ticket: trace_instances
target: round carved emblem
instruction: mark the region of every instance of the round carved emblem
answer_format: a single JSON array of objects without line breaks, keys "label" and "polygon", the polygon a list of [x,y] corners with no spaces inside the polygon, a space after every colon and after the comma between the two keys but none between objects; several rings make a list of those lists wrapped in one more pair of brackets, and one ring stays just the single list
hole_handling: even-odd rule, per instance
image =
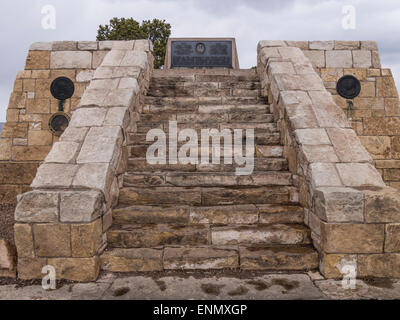
[{"label": "round carved emblem", "polygon": [[359,80],[355,77],[351,75],[346,75],[344,76],[338,80],[336,89],[337,89],[338,94],[344,98],[349,99],[353,99],[359,95],[361,90],[361,85]]},{"label": "round carved emblem", "polygon": [[204,43],[198,43],[196,46],[196,52],[199,54],[204,54],[206,50],[206,47]]},{"label": "round carved emblem", "polygon": [[69,78],[65,77],[59,77],[54,80],[51,85],[50,90],[53,97],[59,100],[64,100],[68,99],[72,97],[75,89],[74,84]]},{"label": "round carved emblem", "polygon": [[49,120],[49,128],[52,133],[57,136],[60,136],[65,130],[68,127],[70,119],[68,115],[63,112],[58,112],[54,114],[53,114]]}]

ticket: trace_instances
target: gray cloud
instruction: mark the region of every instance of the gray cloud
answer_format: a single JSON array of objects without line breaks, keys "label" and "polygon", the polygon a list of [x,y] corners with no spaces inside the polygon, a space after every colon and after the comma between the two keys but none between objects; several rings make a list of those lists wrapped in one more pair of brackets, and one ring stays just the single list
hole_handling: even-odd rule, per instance
[{"label": "gray cloud", "polygon": [[[397,39],[397,34],[400,29],[400,7],[397,0],[368,1],[364,0],[236,0],[80,0],[1,0],[0,5],[0,34],[2,46],[0,53],[0,121],[4,121],[6,108],[16,74],[24,68],[24,63],[29,45],[37,41],[74,40],[95,40],[98,25],[106,23],[113,17],[132,17],[139,21],[154,18],[166,19],[173,27],[172,36],[203,36],[207,37],[224,36],[234,36],[237,40],[241,67],[246,68],[256,65],[256,46],[259,40],[266,39],[310,40],[378,40],[383,65],[392,68],[398,84],[400,81],[400,43]],[[57,9],[57,30],[48,31],[41,29],[41,7],[52,3]],[[356,6],[357,26],[356,30],[345,30],[341,28],[342,6],[350,4]]]}]

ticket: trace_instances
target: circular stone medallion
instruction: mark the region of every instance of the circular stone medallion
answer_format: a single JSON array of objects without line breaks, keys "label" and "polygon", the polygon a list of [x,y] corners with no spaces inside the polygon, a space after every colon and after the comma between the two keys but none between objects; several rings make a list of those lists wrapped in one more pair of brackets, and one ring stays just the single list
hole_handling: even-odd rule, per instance
[{"label": "circular stone medallion", "polygon": [[69,78],[65,77],[59,77],[54,80],[51,85],[50,90],[53,97],[59,100],[64,100],[68,99],[72,97],[75,89],[74,84]]},{"label": "circular stone medallion", "polygon": [[342,97],[348,99],[353,99],[359,95],[361,90],[361,85],[359,80],[355,77],[351,75],[346,75],[344,76],[338,80],[336,89],[337,89],[338,94]]},{"label": "circular stone medallion", "polygon": [[54,114],[50,117],[49,124],[49,128],[52,133],[57,136],[60,136],[65,130],[68,127],[70,119],[68,115],[63,112],[58,112]]}]

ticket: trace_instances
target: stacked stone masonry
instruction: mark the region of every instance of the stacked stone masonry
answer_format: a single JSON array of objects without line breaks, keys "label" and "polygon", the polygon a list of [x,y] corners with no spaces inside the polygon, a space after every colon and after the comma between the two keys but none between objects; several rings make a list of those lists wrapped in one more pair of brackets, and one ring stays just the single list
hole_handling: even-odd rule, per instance
[{"label": "stacked stone masonry", "polygon": [[[15,216],[16,223],[14,228],[16,245],[18,254],[18,277],[22,279],[40,278],[42,267],[49,264],[56,268],[57,277],[80,281],[91,281],[96,279],[100,270],[99,255],[107,245],[106,232],[111,225],[111,211],[118,201],[119,190],[127,164],[126,136],[136,125],[137,114],[142,98],[146,93],[153,66],[152,45],[146,40],[116,42],[68,42],[48,44],[34,44],[29,53],[27,67],[48,69],[48,67],[59,69],[74,69],[70,75],[89,82],[82,87],[81,99],[72,107],[72,118],[67,129],[58,140],[43,153],[44,161],[40,166],[31,185],[33,190],[19,196]],[[39,95],[46,95],[49,101],[49,84],[52,79],[46,79]],[[103,61],[89,50],[98,50],[104,57]],[[76,73],[77,68],[85,70]],[[93,66],[94,71],[87,70]],[[44,128],[40,132],[46,132]]]},{"label": "stacked stone masonry", "polygon": [[[396,232],[400,218],[400,196],[397,190],[386,186],[374,165],[371,156],[362,145],[341,107],[337,97],[331,95],[333,84],[341,74],[337,76],[338,68],[344,73],[366,74],[370,72],[368,78],[362,79],[362,94],[359,99],[369,98],[376,99],[375,94],[382,99],[382,113],[384,109],[386,96],[397,97],[392,77],[385,78],[388,71],[380,69],[376,44],[372,42],[307,42],[261,41],[258,46],[258,70],[262,83],[263,93],[267,94],[282,134],[282,139],[291,172],[297,175],[296,181],[300,190],[300,202],[306,209],[305,223],[312,229],[313,242],[320,254],[320,271],[327,277],[341,277],[340,265],[356,265],[358,277],[400,277],[400,243]],[[368,121],[376,121],[372,118],[364,118],[362,122],[364,133],[368,131]],[[372,80],[371,69],[376,76]],[[372,93],[366,93],[370,87]]]}]

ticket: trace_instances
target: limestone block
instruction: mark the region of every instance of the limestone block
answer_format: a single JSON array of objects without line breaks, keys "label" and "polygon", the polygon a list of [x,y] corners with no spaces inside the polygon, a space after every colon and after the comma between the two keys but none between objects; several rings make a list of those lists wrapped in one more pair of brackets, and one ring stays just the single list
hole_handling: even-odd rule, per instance
[{"label": "limestone block", "polygon": [[378,50],[378,46],[376,41],[361,41],[361,50],[372,50],[370,51]]},{"label": "limestone block", "polygon": [[321,79],[325,82],[335,82],[335,89],[336,87],[336,82],[342,77],[344,72],[343,71],[341,68],[325,68],[321,69]]},{"label": "limestone block", "polygon": [[314,188],[320,187],[331,186],[342,186],[340,179],[336,170],[334,164],[328,163],[311,163],[310,166],[310,171],[312,182]]},{"label": "limestone block", "polygon": [[[51,148],[50,144],[49,146],[16,146],[12,147],[12,159],[16,161],[43,161],[49,152]],[[10,159],[5,159],[8,160]]]},{"label": "limestone block", "polygon": [[12,271],[15,269],[16,265],[16,252],[15,248],[12,244],[7,241],[3,239],[0,239],[0,270],[3,269],[7,269],[8,271]]},{"label": "limestone block", "polygon": [[96,281],[100,271],[100,265],[99,258],[97,256],[89,258],[56,258],[48,259],[48,264],[54,266],[56,270],[57,278],[60,279],[65,279],[73,281],[86,282],[91,282]]},{"label": "limestone block", "polygon": [[112,48],[112,50],[133,50],[134,46],[136,42],[135,40],[132,40],[128,41],[114,41]]},{"label": "limestone block", "polygon": [[376,95],[375,82],[361,81],[361,91],[359,97],[375,97]]},{"label": "limestone block", "polygon": [[295,133],[296,139],[300,144],[307,145],[331,145],[331,143],[325,129],[319,128],[313,128],[311,129],[299,129],[295,130]]},{"label": "limestone block", "polygon": [[306,57],[310,60],[314,67],[319,68],[324,68],[326,65],[325,59],[325,55],[324,51],[310,50],[304,50],[303,52]]},{"label": "limestone block", "polygon": [[101,259],[102,269],[111,272],[116,271],[121,272],[138,272],[161,271],[163,270],[162,262],[162,258],[163,250],[158,249],[142,248],[135,248],[131,249],[115,249],[112,251],[106,252],[102,254]]},{"label": "limestone block", "polygon": [[105,41],[99,41],[99,50],[111,50],[113,48],[113,44],[117,41],[112,41],[109,40]]},{"label": "limestone block", "polygon": [[76,127],[68,126],[67,128],[61,136],[60,138],[60,142],[74,142],[79,143],[83,142],[89,129],[90,128],[84,127]]},{"label": "limestone block", "polygon": [[88,89],[92,90],[101,89],[105,90],[103,89],[113,90],[117,88],[120,80],[118,79],[95,79],[91,81],[89,86]]},{"label": "limestone block", "polygon": [[18,258],[18,268],[17,266],[18,274],[18,278],[24,280],[38,279],[42,279],[44,275],[42,272],[43,267],[47,265],[47,259],[45,258]]},{"label": "limestone block", "polygon": [[337,50],[355,50],[360,49],[360,41],[334,41],[334,49]]},{"label": "limestone block", "polygon": [[271,58],[281,58],[277,48],[271,47],[266,47],[262,49],[261,50],[259,54],[263,65],[267,65],[268,60]]},{"label": "limestone block", "polygon": [[11,152],[12,140],[10,139],[0,139],[0,160],[10,160],[11,156]]},{"label": "limestone block", "polygon": [[74,257],[91,257],[97,254],[98,251],[102,245],[102,222],[101,218],[100,218],[88,224],[73,224],[71,227],[71,233],[72,255]]},{"label": "limestone block", "polygon": [[372,64],[373,68],[381,68],[381,65],[379,53],[378,51],[374,51],[370,52],[372,53]]},{"label": "limestone block", "polygon": [[89,127],[100,126],[103,124],[107,111],[107,109],[103,108],[98,108],[94,107],[92,108],[80,108],[75,111],[71,119],[70,126],[73,127]]},{"label": "limestone block", "polygon": [[307,50],[309,47],[309,42],[307,41],[285,41],[287,45],[288,46],[292,47],[296,47],[303,50]]},{"label": "limestone block", "polygon": [[147,55],[145,52],[137,51],[127,51],[126,54],[122,60],[120,66],[123,67],[130,67],[134,66],[139,67],[144,70],[146,70],[147,66]]},{"label": "limestone block", "polygon": [[284,74],[274,74],[272,83],[275,84],[279,91],[283,91],[300,90],[307,91],[326,90],[321,79],[317,74],[296,75]]},{"label": "limestone block", "polygon": [[268,64],[269,72],[267,73],[272,74],[277,74],[281,73],[292,74],[296,74],[296,73],[291,62],[272,62]]},{"label": "limestone block", "polygon": [[52,50],[55,51],[73,51],[77,50],[77,42],[75,41],[56,41],[52,43]]},{"label": "limestone block", "polygon": [[40,131],[28,131],[28,145],[33,146],[51,145],[53,140],[53,137],[50,131],[46,131],[42,130]]},{"label": "limestone block", "polygon": [[75,142],[56,142],[53,146],[49,154],[48,155],[45,160],[46,163],[67,163],[65,164],[75,163],[76,157],[80,147],[80,144]]},{"label": "limestone block", "polygon": [[374,224],[328,223],[322,222],[321,226],[322,238],[322,245],[324,252],[331,253],[379,253],[383,251],[384,233],[384,225],[380,224]]},{"label": "limestone block", "polygon": [[350,188],[326,187],[316,189],[314,194],[315,212],[322,220],[329,222],[363,222],[364,218],[364,196],[363,192]]},{"label": "limestone block", "polygon": [[398,98],[385,98],[384,102],[385,108],[386,116],[400,116],[400,102]]},{"label": "limestone block", "polygon": [[61,193],[60,208],[60,222],[91,222],[101,215],[102,211],[103,197],[100,191],[96,191],[66,191]]},{"label": "limestone block", "polygon": [[310,41],[309,44],[309,48],[312,50],[333,50],[334,46],[334,41]]},{"label": "limestone block", "polygon": [[400,252],[400,224],[388,224],[386,225],[385,226],[385,244],[384,251],[387,252]]},{"label": "limestone block", "polygon": [[108,52],[109,51],[94,51],[93,54],[92,63],[92,67],[93,69],[97,69],[101,64],[102,63],[104,58]]},{"label": "limestone block", "polygon": [[138,82],[136,78],[122,78],[120,81],[118,88],[121,89],[132,89],[135,94],[139,93],[139,86]]},{"label": "limestone block", "polygon": [[336,50],[332,51],[327,51],[326,54],[326,67],[329,68],[350,68],[353,66],[352,57],[352,52],[349,50]]},{"label": "limestone block", "polygon": [[389,155],[390,151],[390,137],[384,136],[360,136],[359,138],[361,142],[368,152],[374,157],[380,155]]},{"label": "limestone block", "polygon": [[258,43],[257,51],[259,51],[265,47],[285,47],[286,45],[287,44],[283,41],[277,40],[263,40]]},{"label": "limestone block", "polygon": [[52,42],[36,42],[32,44],[31,44],[29,48],[29,51],[51,51],[52,49]]},{"label": "limestone block", "polygon": [[107,66],[111,67],[120,66],[121,63],[125,56],[126,52],[126,50],[115,50],[115,49],[111,51],[105,56],[101,65],[103,67],[107,67]]},{"label": "limestone block", "polygon": [[34,224],[33,228],[35,251],[38,257],[67,257],[71,256],[71,226],[62,224]]},{"label": "limestone block", "polygon": [[400,222],[400,198],[398,190],[391,188],[385,188],[378,191],[365,191],[365,219],[367,223],[395,223]]},{"label": "limestone block", "polygon": [[18,224],[18,223],[14,225],[14,238],[19,258],[33,258],[35,257],[33,241],[33,235],[31,226],[28,224]]},{"label": "limestone block", "polygon": [[58,221],[59,211],[58,206],[59,200],[59,196],[58,192],[46,191],[32,191],[22,195],[18,197],[18,201],[15,212],[15,220],[19,222],[35,223],[54,222]]},{"label": "limestone block", "polygon": [[38,70],[49,69],[50,65],[50,51],[29,51],[25,67],[26,70]]},{"label": "limestone block", "polygon": [[109,107],[130,107],[132,104],[134,96],[134,91],[131,89],[116,89],[111,91],[100,105],[100,106]]},{"label": "limestone block", "polygon": [[372,163],[371,157],[362,145],[358,137],[355,132],[351,129],[337,128],[328,128],[326,130],[335,150],[335,151],[341,162],[368,162]]},{"label": "limestone block", "polygon": [[343,274],[340,269],[347,265],[354,266],[357,272],[357,255],[345,254],[332,254],[322,253],[321,255],[320,268],[321,273],[323,274],[325,278],[334,278],[343,279]]},{"label": "limestone block", "polygon": [[358,258],[358,268],[357,272],[359,277],[367,277],[400,278],[400,254],[392,253],[387,253],[383,254],[359,255]]},{"label": "limestone block", "polygon": [[337,163],[336,167],[339,173],[341,179],[344,185],[350,187],[365,187],[369,186],[380,187],[385,187],[384,183],[381,176],[375,168],[374,166],[368,163]]},{"label": "limestone block", "polygon": [[80,108],[84,107],[88,107],[99,106],[103,105],[103,102],[107,96],[109,92],[108,90],[100,89],[94,90],[90,89],[86,89],[84,93],[79,104]]},{"label": "limestone block", "polygon": [[31,99],[27,100],[26,107],[26,112],[29,114],[46,114],[50,113],[50,100],[46,98],[47,99]]},{"label": "limestone block", "polygon": [[128,127],[129,121],[129,109],[124,107],[119,107],[121,108],[115,107],[117,108],[112,108],[108,109],[107,114],[104,121],[104,126],[120,126],[124,128]]},{"label": "limestone block", "polygon": [[372,58],[371,51],[363,50],[354,50],[352,51],[353,57],[353,64],[354,68],[370,68],[372,65]]},{"label": "limestone block", "polygon": [[112,181],[114,177],[113,176],[112,170],[110,170],[108,163],[95,163],[91,164],[85,164],[80,167],[73,181],[73,187],[80,188],[90,188],[100,190],[105,194],[107,194],[107,192],[111,186]]},{"label": "limestone block", "polygon": [[118,126],[106,126],[102,127],[92,127],[87,135],[78,157],[77,163],[110,163],[118,157],[119,153],[119,148],[122,143],[122,129]]},{"label": "limestone block", "polygon": [[324,145],[303,145],[302,150],[306,159],[309,163],[319,162],[323,163],[324,162],[339,162],[339,160],[337,156],[333,147],[332,146]]},{"label": "limestone block", "polygon": [[78,167],[77,165],[69,164],[59,164],[45,163],[39,167],[36,176],[31,185],[31,187],[35,189],[40,188],[49,188],[47,187],[56,188],[67,188],[71,186],[73,177],[74,177],[77,171]]},{"label": "limestone block", "polygon": [[92,53],[88,51],[57,51],[51,53],[50,66],[51,69],[90,69],[92,65]]},{"label": "limestone block", "polygon": [[76,78],[77,82],[87,82],[93,79],[94,71],[92,70],[83,70],[79,72],[78,71]]},{"label": "limestone block", "polygon": [[143,51],[147,52],[152,51],[150,45],[151,41],[142,39],[143,40],[135,40],[134,47],[134,51]]},{"label": "limestone block", "polygon": [[398,94],[394,80],[392,77],[380,77],[376,78],[376,86],[377,96],[382,97],[393,97],[397,98]]},{"label": "limestone block", "polygon": [[98,50],[98,42],[94,41],[81,41],[79,42],[78,43],[78,49],[81,50]]}]

